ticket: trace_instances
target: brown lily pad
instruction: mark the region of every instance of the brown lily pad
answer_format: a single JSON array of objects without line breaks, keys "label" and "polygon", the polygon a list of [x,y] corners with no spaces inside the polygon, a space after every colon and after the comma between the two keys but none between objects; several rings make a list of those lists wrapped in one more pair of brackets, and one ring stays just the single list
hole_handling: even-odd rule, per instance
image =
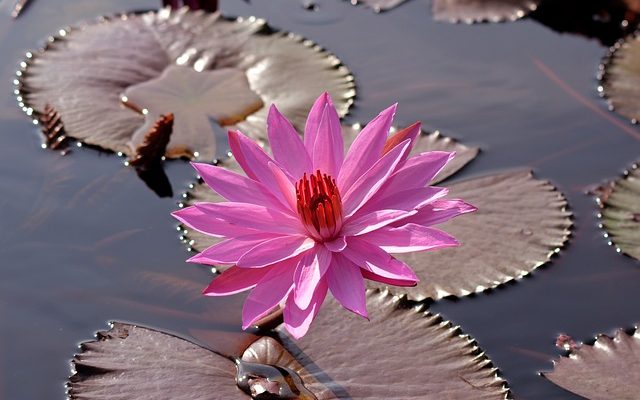
[{"label": "brown lily pad", "polygon": [[[289,351],[305,370],[298,373],[303,377],[309,372],[322,386],[317,389],[312,382],[306,385],[321,399],[337,398],[342,399],[481,399],[504,399],[509,397],[509,391],[505,381],[499,377],[491,362],[478,347],[474,340],[438,316],[422,311],[420,307],[411,307],[406,301],[385,292],[369,291],[366,298],[370,321],[345,312],[334,299],[328,299],[305,337],[297,341],[290,338],[282,326],[277,331],[285,349]],[[325,396],[324,388],[331,390],[336,397]]]},{"label": "brown lily pad", "polygon": [[513,21],[523,17],[535,10],[540,2],[540,0],[433,0],[432,7],[432,11],[434,18],[438,21],[451,22],[456,23],[461,22],[468,23]]},{"label": "brown lily pad", "polygon": [[[70,398],[87,400],[150,399],[198,399],[203,398],[228,399],[259,398],[293,398],[303,400],[319,400],[363,398],[408,399],[507,399],[510,394],[505,381],[498,376],[498,372],[473,340],[448,322],[386,292],[368,291],[367,298],[371,322],[346,313],[334,300],[328,300],[309,334],[301,341],[293,341],[281,327],[276,330],[276,338],[263,337],[249,345],[240,357],[226,357],[175,336],[147,328],[115,322],[109,331],[98,333],[96,340],[82,344],[82,351],[72,362],[75,371],[68,383]],[[373,361],[385,359],[383,366]]]},{"label": "brown lily pad", "polygon": [[597,190],[597,199],[601,209],[600,216],[602,221],[601,226],[606,232],[605,236],[618,252],[624,253],[640,261],[640,168],[635,163],[620,179],[605,185]]},{"label": "brown lily pad", "polygon": [[[422,132],[415,144],[412,154],[416,154],[429,151],[456,151],[456,158],[444,168],[435,179],[433,183],[440,182],[461,169],[475,158],[479,152],[479,148],[466,146],[436,131],[431,133]],[[197,202],[220,202],[225,200],[214,192],[204,183],[191,184],[188,190],[183,196],[185,200],[178,205],[185,208]],[[177,229],[181,232],[180,239],[187,245],[189,250],[201,251],[218,242],[218,239],[181,226]],[[343,132],[346,147],[350,146],[361,128],[358,123],[351,126],[343,126]],[[242,173],[241,167],[232,158],[223,165],[236,172]],[[221,266],[218,270],[223,271],[227,267]],[[392,128],[393,132],[398,128]]]},{"label": "brown lily pad", "polygon": [[535,179],[530,171],[516,171],[485,176],[448,185],[450,198],[461,198],[477,207],[478,211],[437,226],[460,241],[460,246],[428,252],[402,254],[397,257],[412,267],[421,280],[417,286],[408,288],[394,287],[392,292],[405,294],[412,300],[439,299],[449,296],[458,297],[480,292],[523,277],[547,262],[565,244],[570,234],[571,221],[565,197],[548,182]]},{"label": "brown lily pad", "polygon": [[636,328],[634,334],[628,334],[623,330],[618,330],[613,338],[603,335],[598,336],[593,345],[577,345],[570,352],[568,356],[555,361],[553,371],[541,374],[546,378],[562,388],[591,400],[636,400],[640,391],[640,334]]},{"label": "brown lily pad", "polygon": [[628,36],[626,39],[616,42],[611,48],[600,67],[599,78],[601,83],[598,87],[598,91],[600,95],[607,99],[610,109],[622,115],[630,120],[635,124],[640,120],[640,78],[640,36],[636,34]]},{"label": "brown lily pad", "polygon": [[226,399],[250,399],[235,384],[236,368],[232,360],[172,335],[147,328],[115,322],[109,331],[99,332],[95,341],[87,342],[81,345],[82,352],[75,357],[72,362],[74,373],[68,381],[68,392],[70,399],[97,400],[156,400],[160,399],[187,400],[210,398],[215,392],[215,398]]},{"label": "brown lily pad", "polygon": [[[294,34],[276,31],[268,27],[265,21],[254,17],[229,20],[217,13],[165,9],[155,12],[122,15],[63,30],[49,40],[45,49],[27,55],[17,80],[18,94],[24,111],[34,119],[49,104],[57,110],[64,121],[67,135],[88,144],[132,156],[143,135],[161,114],[175,113],[175,128],[165,156],[173,158],[182,156],[210,160],[227,154],[225,134],[228,129],[238,129],[255,138],[264,138],[268,106],[274,102],[301,129],[308,111],[319,93],[329,90],[341,117],[347,113],[355,95],[353,77],[337,58],[312,42]],[[196,87],[194,82],[207,83]]]}]

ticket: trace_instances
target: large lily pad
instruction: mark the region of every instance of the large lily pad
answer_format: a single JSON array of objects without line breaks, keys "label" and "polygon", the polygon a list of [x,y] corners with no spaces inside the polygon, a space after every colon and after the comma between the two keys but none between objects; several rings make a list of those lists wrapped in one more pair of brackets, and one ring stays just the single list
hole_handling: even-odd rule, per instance
[{"label": "large lily pad", "polygon": [[640,169],[636,163],[621,178],[616,181],[607,184],[597,190],[597,199],[601,209],[602,227],[606,232],[606,236],[618,252],[622,252],[640,261]]},{"label": "large lily pad", "polygon": [[68,392],[71,399],[96,400],[157,400],[161,399],[188,400],[211,398],[228,399],[238,399],[249,398],[235,384],[236,368],[232,360],[177,337],[151,329],[120,323],[114,323],[109,331],[99,332],[95,341],[83,343],[81,347],[82,352],[73,359],[72,364],[75,373],[68,382]]},{"label": "large lily pad", "polygon": [[[369,291],[367,297],[371,322],[346,314],[334,300],[329,300],[314,323],[314,329],[301,341],[293,341],[281,327],[276,330],[277,338],[263,337],[249,345],[240,357],[225,357],[180,338],[151,329],[119,323],[114,323],[111,330],[99,333],[96,340],[82,344],[82,353],[74,358],[75,374],[68,380],[71,399],[97,400],[108,399],[243,399],[251,392],[257,399],[270,393],[279,393],[281,398],[312,400],[380,398],[391,399],[505,399],[510,395],[506,383],[472,339],[442,319],[387,293]],[[384,359],[384,365],[374,361]]]},{"label": "large lily pad", "polygon": [[[422,132],[415,145],[412,153],[416,154],[428,151],[456,151],[456,158],[444,168],[435,179],[433,183],[442,181],[464,167],[478,155],[480,148],[466,146],[436,131],[431,133]],[[198,202],[219,202],[225,200],[211,190],[206,184],[200,183],[190,185],[189,190],[182,196],[186,199],[179,204],[182,208]],[[201,251],[218,242],[218,239],[180,226],[181,238],[190,250]],[[346,147],[350,146],[361,128],[358,123],[351,126],[343,126],[343,132]],[[230,159],[224,165],[231,170],[242,173],[240,167],[234,160]],[[221,271],[226,267],[219,267]]]},{"label": "large lily pad", "polygon": [[[316,393],[323,394],[322,389],[329,388],[339,399],[365,399],[369,398],[400,399],[504,399],[510,397],[505,381],[498,376],[497,371],[471,338],[438,316],[426,312],[384,292],[368,291],[367,299],[370,321],[345,312],[334,299],[328,299],[306,336],[296,342],[290,338],[282,326],[276,329],[284,346],[293,356],[322,386],[318,389],[311,383],[306,386]],[[318,399],[331,398],[323,395]]]},{"label": "large lily pad", "polygon": [[[144,134],[145,114],[150,125],[163,113],[174,113],[176,122],[166,155],[170,157],[186,156],[211,160],[228,151],[220,145],[220,137],[229,129],[238,129],[255,138],[265,137],[266,115],[270,104],[274,103],[301,129],[308,110],[319,93],[329,90],[341,117],[347,113],[355,95],[353,77],[337,58],[300,36],[270,29],[263,20],[252,17],[228,20],[215,13],[196,11],[163,9],[157,12],[106,18],[71,29],[64,29],[50,39],[43,50],[30,54],[24,62],[18,82],[19,96],[28,115],[36,117],[48,103],[60,113],[68,135],[89,144],[129,155],[135,153],[135,145]],[[150,96],[155,83],[184,90],[171,90],[159,101]],[[207,83],[201,93],[186,85],[199,77]],[[129,102],[127,94],[136,99]]]},{"label": "large lily pad", "polygon": [[481,22],[492,22],[511,21],[519,19],[525,16],[536,9],[541,0],[433,0],[432,5],[432,12],[435,19],[439,21],[451,22],[455,23],[460,22],[470,23]]},{"label": "large lily pad", "polygon": [[419,284],[412,288],[393,288],[394,293],[406,293],[411,299],[420,300],[428,298],[436,300],[449,296],[464,296],[486,290],[524,276],[545,263],[563,246],[570,234],[571,221],[565,198],[550,183],[533,178],[530,171],[517,171],[490,175],[448,185],[450,191],[448,197],[461,198],[477,207],[478,211],[450,221],[438,227],[457,238],[462,246],[427,252],[402,254],[397,257],[409,264],[421,279]]},{"label": "large lily pad", "polygon": [[600,84],[597,91],[606,98],[609,104],[609,108],[629,119],[636,124],[640,119],[640,92],[638,89],[640,86],[640,36],[636,35],[630,35],[625,39],[614,44],[600,67]]},{"label": "large lily pad", "polygon": [[637,400],[640,392],[640,334],[636,328],[634,334],[628,334],[623,330],[618,330],[613,338],[603,335],[598,336],[593,345],[583,345],[574,347],[567,357],[562,357],[554,363],[554,369],[542,375],[560,387],[591,400]]}]

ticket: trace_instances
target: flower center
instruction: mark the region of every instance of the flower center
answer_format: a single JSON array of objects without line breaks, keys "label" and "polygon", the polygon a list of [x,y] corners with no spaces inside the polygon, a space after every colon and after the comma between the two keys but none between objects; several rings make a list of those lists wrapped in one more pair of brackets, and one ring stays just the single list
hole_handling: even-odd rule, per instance
[{"label": "flower center", "polygon": [[326,240],[331,239],[339,233],[342,227],[342,204],[340,194],[337,187],[336,182],[332,177],[317,170],[315,175],[309,175],[305,174],[296,185],[297,209],[302,222],[309,233],[315,240]]}]

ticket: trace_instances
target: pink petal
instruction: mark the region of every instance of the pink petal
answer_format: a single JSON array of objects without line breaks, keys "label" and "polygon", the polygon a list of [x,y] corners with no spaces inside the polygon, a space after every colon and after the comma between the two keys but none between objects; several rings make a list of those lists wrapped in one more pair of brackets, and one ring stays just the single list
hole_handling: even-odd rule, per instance
[{"label": "pink petal", "polygon": [[444,167],[455,155],[456,153],[439,151],[425,152],[409,159],[389,178],[387,183],[381,192],[388,193],[393,193],[413,188],[425,187]]},{"label": "pink petal", "polygon": [[315,240],[302,236],[282,236],[262,242],[247,252],[238,260],[237,265],[242,268],[259,268],[292,258],[314,247]]},{"label": "pink petal", "polygon": [[332,253],[323,246],[319,245],[314,250],[305,254],[298,264],[294,276],[294,281],[295,285],[293,293],[295,302],[300,309],[307,309],[310,304],[317,286],[319,284],[331,263]]},{"label": "pink petal", "polygon": [[401,280],[393,279],[377,275],[365,269],[361,269],[362,278],[381,283],[391,286],[406,287],[413,287],[417,285],[416,281],[410,280]]},{"label": "pink petal", "polygon": [[336,253],[336,252],[340,252],[346,248],[347,244],[345,236],[339,236],[334,239],[330,241],[324,242],[325,247],[330,251]]},{"label": "pink petal", "polygon": [[291,215],[282,212],[276,209],[247,203],[224,202],[218,203],[207,203],[203,202],[194,204],[195,208],[208,215],[210,218],[222,220],[235,226],[246,227],[259,231],[294,235],[303,234],[304,230],[299,220]]},{"label": "pink petal", "polygon": [[343,197],[344,214],[348,217],[352,215],[370,199],[380,188],[391,174],[397,165],[408,151],[410,143],[407,139],[404,143],[395,148],[381,158],[365,173],[356,180]]},{"label": "pink petal", "polygon": [[337,255],[334,260],[326,275],[328,284],[332,294],[345,308],[365,318],[369,318],[366,307],[366,289],[360,268],[352,262],[341,255]]},{"label": "pink petal", "polygon": [[278,111],[275,105],[272,105],[269,111],[267,123],[267,128],[270,146],[275,159],[281,166],[287,170],[292,177],[297,178],[301,177],[306,172],[308,173],[313,172],[311,159],[298,133],[288,120]]},{"label": "pink petal", "polygon": [[273,234],[263,233],[258,234],[236,237],[228,239],[209,247],[203,251],[187,260],[187,262],[211,265],[215,265],[236,264],[241,257],[247,252],[262,242],[279,237]]},{"label": "pink petal", "polygon": [[185,225],[200,232],[213,236],[220,237],[232,237],[258,233],[260,231],[244,226],[236,225],[215,217],[209,213],[193,206],[172,212],[172,216]]},{"label": "pink petal", "polygon": [[362,236],[361,238],[389,253],[402,253],[432,250],[442,248],[458,246],[459,242],[452,236],[442,231],[437,229],[414,224],[407,224],[400,227],[385,227]]},{"label": "pink petal", "polygon": [[414,210],[409,211],[401,210],[380,210],[368,213],[360,213],[356,216],[352,217],[346,221],[341,233],[346,236],[357,236],[371,232],[398,221],[403,220],[418,212]]},{"label": "pink petal", "polygon": [[281,207],[281,203],[260,183],[254,180],[241,175],[222,167],[199,163],[192,163],[192,165],[208,186],[221,196],[230,201],[256,204],[266,206],[272,206]]},{"label": "pink petal", "polygon": [[309,307],[305,310],[300,309],[296,304],[292,295],[290,294],[286,302],[284,310],[284,325],[286,329],[295,339],[299,339],[307,333],[312,322],[315,318],[323,303],[327,293],[328,285],[325,279],[322,279],[316,289]]},{"label": "pink petal", "polygon": [[426,187],[414,188],[391,193],[383,188],[356,213],[354,217],[364,213],[368,213],[377,210],[393,209],[400,210],[410,210],[419,209],[432,202],[447,195],[448,189],[439,187],[427,186]]},{"label": "pink petal", "polygon": [[414,223],[419,225],[428,226],[434,225],[445,222],[460,215],[476,211],[477,208],[459,199],[453,199],[449,200],[438,200],[420,209],[418,213],[401,222],[402,224],[409,223]]},{"label": "pink petal", "polygon": [[307,153],[311,156],[313,155],[314,147],[316,140],[318,131],[324,111],[327,105],[333,106],[332,100],[328,92],[325,92],[319,96],[314,103],[308,115],[305,127],[304,140],[304,144],[307,150]]},{"label": "pink petal", "polygon": [[277,183],[279,189],[282,195],[286,202],[285,204],[289,211],[292,211],[297,216],[297,208],[296,191],[295,187],[285,174],[280,167],[271,162],[270,161],[269,167],[272,172]]},{"label": "pink petal", "polygon": [[382,157],[385,143],[398,105],[394,104],[380,113],[376,118],[369,122],[356,138],[352,144],[345,158],[337,180],[340,192],[345,193],[345,189],[349,188]]},{"label": "pink petal", "polygon": [[220,275],[212,280],[208,287],[202,292],[207,296],[225,296],[235,294],[252,288],[268,273],[268,269],[244,269],[234,266],[225,271]]},{"label": "pink petal", "polygon": [[361,268],[381,277],[382,278],[407,282],[407,286],[413,286],[418,282],[418,278],[408,265],[394,258],[378,247],[358,237],[349,237],[347,241],[349,246],[341,253],[350,260]]},{"label": "pink petal", "polygon": [[299,259],[295,258],[271,266],[268,268],[260,269],[268,271],[264,277],[258,282],[255,288],[251,291],[244,304],[242,313],[243,327],[244,330],[266,316],[286,298],[293,286],[293,274]]},{"label": "pink petal", "polygon": [[229,144],[233,155],[248,177],[259,182],[277,198],[284,202],[285,200],[280,192],[278,188],[277,183],[269,166],[269,162],[276,163],[264,151],[259,145],[238,131],[229,131]]},{"label": "pink petal", "polygon": [[337,176],[341,168],[344,156],[344,145],[339,116],[332,104],[327,104],[323,112],[318,129],[315,141],[312,155],[313,167],[314,171],[319,170],[333,177]]},{"label": "pink petal", "polygon": [[384,146],[383,154],[385,154],[405,140],[409,139],[411,142],[411,149],[415,143],[415,141],[421,130],[421,123],[416,121],[415,123],[397,132],[388,138]]}]

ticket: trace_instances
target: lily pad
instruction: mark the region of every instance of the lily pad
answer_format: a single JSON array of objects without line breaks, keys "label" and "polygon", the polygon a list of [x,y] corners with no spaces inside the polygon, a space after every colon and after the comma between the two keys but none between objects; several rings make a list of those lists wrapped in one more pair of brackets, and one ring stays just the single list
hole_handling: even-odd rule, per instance
[{"label": "lily pad", "polygon": [[365,399],[369,398],[400,399],[504,399],[509,397],[509,391],[505,381],[500,377],[488,358],[478,347],[474,340],[446,321],[386,292],[368,291],[367,299],[370,321],[354,315],[345,313],[334,299],[327,300],[308,334],[298,341],[291,339],[282,326],[276,330],[284,346],[306,371],[298,372],[302,378],[307,371],[323,386],[318,388],[312,383],[305,384],[321,399],[332,398],[325,395],[323,389],[328,387],[338,399]]},{"label": "lily pad", "polygon": [[[431,133],[422,132],[417,141],[412,152],[414,154],[430,151],[456,151],[456,158],[451,162],[438,174],[433,183],[439,182],[452,175],[473,160],[479,154],[479,148],[466,146],[448,137],[443,136],[440,132],[436,131]],[[188,190],[183,196],[185,200],[179,204],[182,208],[198,202],[220,202],[225,200],[214,192],[204,183],[191,184]],[[179,227],[181,240],[187,245],[189,250],[202,251],[220,240],[196,231],[188,230],[184,227]],[[345,147],[349,147],[362,127],[358,123],[351,126],[343,126]],[[225,167],[242,174],[244,174],[235,160],[231,159],[224,163]],[[221,266],[218,271],[223,271],[227,267]],[[398,128],[392,128],[393,132]]]},{"label": "lily pad", "polygon": [[[268,27],[265,21],[254,17],[229,20],[217,13],[183,10],[164,9],[156,12],[102,18],[95,22],[63,30],[49,40],[44,49],[27,55],[17,80],[18,94],[24,111],[31,117],[37,117],[48,103],[58,111],[65,125],[67,135],[86,143],[131,156],[147,125],[156,121],[160,114],[175,113],[175,128],[166,152],[167,157],[185,157],[211,160],[229,152],[220,139],[228,129],[238,129],[255,138],[266,137],[265,129],[268,106],[274,102],[299,128],[303,127],[307,112],[320,92],[329,90],[341,117],[347,113],[355,95],[353,77],[337,58],[312,42],[294,34],[276,31]],[[170,88],[160,99],[151,95],[158,93],[158,86]],[[196,88],[192,83],[198,79],[206,84]]]},{"label": "lily pad", "polygon": [[[205,398],[236,399],[249,398],[249,392],[256,398],[294,398],[302,400],[322,400],[356,398],[415,399],[507,399],[510,394],[505,381],[473,340],[448,322],[388,293],[369,291],[366,296],[372,322],[346,314],[334,300],[329,300],[314,324],[314,329],[301,341],[293,341],[281,327],[275,331],[276,338],[263,337],[249,345],[240,357],[226,357],[175,336],[147,328],[115,322],[110,331],[98,333],[96,340],[82,344],[82,352],[72,360],[75,371],[68,384],[71,399],[97,400],[108,399],[194,399]],[[385,359],[384,366],[373,361]]]},{"label": "lily pad", "polygon": [[636,163],[620,179],[605,185],[597,190],[597,200],[602,210],[600,214],[602,221],[601,227],[605,230],[611,245],[615,245],[616,251],[624,253],[640,261],[640,169]]},{"label": "lily pad", "polygon": [[156,399],[189,400],[200,398],[209,398],[214,392],[217,399],[250,399],[235,384],[236,368],[232,360],[177,337],[147,328],[115,322],[109,331],[99,332],[95,341],[87,342],[81,345],[82,352],[73,359],[72,364],[74,372],[68,383],[68,393],[71,399],[96,400],[135,400]]},{"label": "lily pad", "polygon": [[554,363],[553,371],[541,374],[546,378],[562,388],[591,400],[636,400],[640,391],[640,334],[636,328],[634,334],[628,334],[623,330],[618,330],[613,338],[603,335],[598,336],[593,345],[580,345],[573,348],[567,357],[562,357]]},{"label": "lily pad", "polygon": [[565,197],[548,182],[535,179],[530,171],[516,171],[489,175],[448,185],[450,198],[462,198],[477,207],[478,211],[444,223],[438,227],[460,240],[461,246],[427,252],[401,254],[397,257],[412,267],[421,281],[415,288],[393,288],[394,293],[404,293],[414,300],[439,299],[449,296],[458,297],[480,292],[523,277],[547,262],[564,245],[570,234],[571,221]]},{"label": "lily pad", "polygon": [[631,122],[636,123],[640,120],[640,92],[637,87],[640,87],[640,38],[637,34],[628,36],[627,38],[614,44],[600,67],[598,92],[602,96],[606,98],[610,109],[618,113],[631,120]]},{"label": "lily pad", "polygon": [[468,23],[513,21],[523,17],[535,10],[540,2],[540,0],[433,0],[432,7],[432,11],[434,18],[438,21],[450,22],[455,23],[461,22]]}]

